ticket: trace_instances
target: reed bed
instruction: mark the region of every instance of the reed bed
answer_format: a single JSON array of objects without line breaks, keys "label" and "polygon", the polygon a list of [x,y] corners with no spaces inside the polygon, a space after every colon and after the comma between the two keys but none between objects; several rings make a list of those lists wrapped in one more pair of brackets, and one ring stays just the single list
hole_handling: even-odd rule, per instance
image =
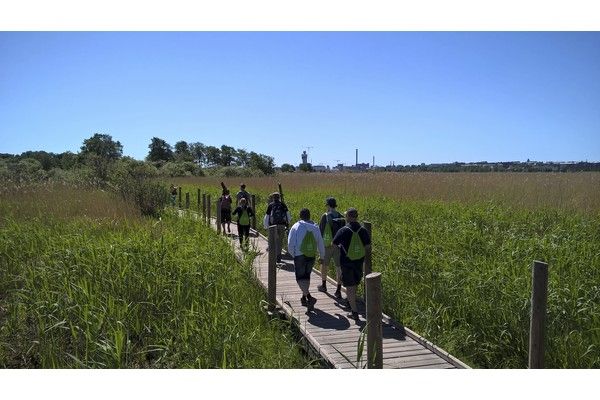
[{"label": "reed bed", "polygon": [[[129,207],[117,210],[102,204],[105,195],[100,192],[74,192],[72,198],[65,198],[62,190],[54,196],[44,192],[39,196],[46,200],[46,205],[29,194],[15,193],[2,199],[2,222],[0,226],[0,365],[4,368],[301,368],[315,366],[314,361],[303,355],[284,322],[268,319],[262,309],[265,293],[254,283],[250,268],[251,256],[244,262],[237,261],[229,244],[208,227],[191,218],[180,218],[171,212],[164,213],[161,221],[132,216]],[[54,208],[64,200],[65,210]]]},{"label": "reed bed", "polygon": [[[276,191],[278,181],[282,183],[286,203],[297,220],[300,208],[308,207],[316,221],[325,209],[325,197],[336,196],[341,211],[351,206],[359,210],[361,220],[369,220],[373,225],[373,270],[383,272],[383,310],[474,367],[487,368],[526,368],[527,361],[531,283],[531,265],[534,259],[548,262],[550,266],[547,324],[546,365],[551,368],[599,368],[600,364],[600,226],[598,174],[416,174],[412,176],[394,176],[392,183],[382,183],[393,178],[388,175],[294,175],[245,181],[250,191],[256,194],[260,228],[268,193]],[[219,180],[207,179],[184,186],[183,192],[195,193],[199,183],[203,192],[211,193],[214,200],[220,192]],[[412,180],[420,182],[420,187],[402,188]],[[535,196],[546,186],[545,195]],[[479,181],[482,190],[475,190]]]}]

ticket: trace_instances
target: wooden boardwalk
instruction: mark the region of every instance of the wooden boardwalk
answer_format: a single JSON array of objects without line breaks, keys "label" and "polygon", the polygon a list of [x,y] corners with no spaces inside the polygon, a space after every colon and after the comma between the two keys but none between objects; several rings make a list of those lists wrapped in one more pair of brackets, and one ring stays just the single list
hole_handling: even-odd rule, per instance
[{"label": "wooden boardwalk", "polygon": [[[321,274],[314,269],[311,279],[310,294],[317,299],[313,312],[309,312],[300,302],[302,294],[296,282],[292,258],[284,256],[281,264],[278,265],[276,277],[276,293],[277,305],[281,313],[295,324],[313,351],[333,368],[364,368],[366,364],[366,338],[364,342],[362,354],[358,357],[358,352],[362,331],[366,324],[364,302],[359,301],[359,310],[360,318],[358,322],[344,317],[349,311],[334,298],[335,282],[328,277],[328,293],[318,292],[317,287],[321,282]],[[382,322],[383,336],[383,368],[453,369],[470,367],[409,329],[402,326],[384,314]],[[251,232],[251,246],[259,253],[253,264],[255,276],[266,291],[268,287],[268,239],[262,235]],[[239,257],[243,257],[237,237],[237,227],[232,222],[232,234],[228,236]],[[213,218],[212,225],[216,230],[216,222]],[[345,299],[345,291],[342,289]]]}]

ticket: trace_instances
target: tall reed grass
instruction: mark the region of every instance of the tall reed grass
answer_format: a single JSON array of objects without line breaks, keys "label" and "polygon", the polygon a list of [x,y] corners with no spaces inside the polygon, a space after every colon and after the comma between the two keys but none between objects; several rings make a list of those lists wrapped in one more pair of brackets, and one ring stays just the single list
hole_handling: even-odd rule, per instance
[{"label": "tall reed grass", "polygon": [[[301,208],[308,207],[316,220],[326,208],[324,204],[326,196],[335,195],[341,212],[352,206],[359,210],[361,220],[367,220],[373,223],[373,270],[383,272],[383,310],[474,367],[489,368],[526,368],[527,361],[531,282],[531,263],[537,259],[550,264],[546,356],[547,366],[553,368],[600,368],[600,219],[598,174],[478,174],[464,179],[462,188],[473,188],[461,194],[455,185],[462,177],[458,174],[413,176],[405,179],[418,179],[423,184],[418,188],[406,189],[382,186],[387,175],[299,175],[288,182],[281,176],[286,202],[296,220]],[[267,195],[277,189],[277,179],[266,178],[261,181],[246,181],[249,190],[258,194],[258,215],[264,215]],[[201,188],[216,196],[221,189],[208,179]],[[482,194],[474,190],[480,179]],[[196,183],[183,188],[193,192]],[[397,178],[396,185],[405,178]]]},{"label": "tall reed grass", "polygon": [[50,200],[44,203],[28,194],[16,193],[2,199],[2,222],[0,226],[0,367],[13,368],[296,368],[313,366],[313,361],[305,357],[281,321],[270,321],[262,311],[263,292],[253,281],[250,266],[251,258],[240,264],[227,243],[208,227],[195,220],[166,213],[160,221],[142,218],[114,198],[114,208],[102,203],[110,201],[100,192],[78,192],[64,203],[68,210],[56,208],[63,196],[58,197],[39,196]]}]

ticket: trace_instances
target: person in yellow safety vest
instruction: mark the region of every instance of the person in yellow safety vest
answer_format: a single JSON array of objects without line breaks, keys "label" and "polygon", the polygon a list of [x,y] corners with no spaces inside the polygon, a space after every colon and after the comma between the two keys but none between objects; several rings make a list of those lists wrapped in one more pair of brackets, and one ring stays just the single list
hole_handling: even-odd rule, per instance
[{"label": "person in yellow safety vest", "polygon": [[313,311],[316,299],[310,295],[309,291],[310,281],[310,277],[316,258],[317,252],[320,256],[320,259],[323,260],[325,253],[324,243],[319,228],[314,222],[310,220],[310,211],[304,207],[300,212],[300,220],[295,223],[290,229],[288,237],[288,251],[293,258],[296,281],[302,292],[302,296],[300,300],[302,306],[306,306],[308,312]]},{"label": "person in yellow safety vest", "polygon": [[241,198],[240,201],[239,206],[233,211],[232,216],[237,214],[238,238],[239,236],[240,245],[243,250],[246,250],[248,246],[250,227],[250,223],[251,219],[254,215],[254,212],[250,206],[248,206],[246,198]]}]

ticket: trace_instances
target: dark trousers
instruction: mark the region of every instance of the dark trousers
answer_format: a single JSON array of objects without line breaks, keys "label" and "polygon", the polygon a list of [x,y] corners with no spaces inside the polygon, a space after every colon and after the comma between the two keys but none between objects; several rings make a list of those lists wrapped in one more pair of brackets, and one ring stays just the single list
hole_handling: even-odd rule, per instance
[{"label": "dark trousers", "polygon": [[307,257],[303,255],[299,255],[294,257],[294,264],[295,274],[296,280],[309,280],[315,262],[315,258]]},{"label": "dark trousers", "polygon": [[242,225],[238,223],[238,235],[240,243],[241,246],[243,243],[245,237],[247,241],[249,239],[250,225]]}]

